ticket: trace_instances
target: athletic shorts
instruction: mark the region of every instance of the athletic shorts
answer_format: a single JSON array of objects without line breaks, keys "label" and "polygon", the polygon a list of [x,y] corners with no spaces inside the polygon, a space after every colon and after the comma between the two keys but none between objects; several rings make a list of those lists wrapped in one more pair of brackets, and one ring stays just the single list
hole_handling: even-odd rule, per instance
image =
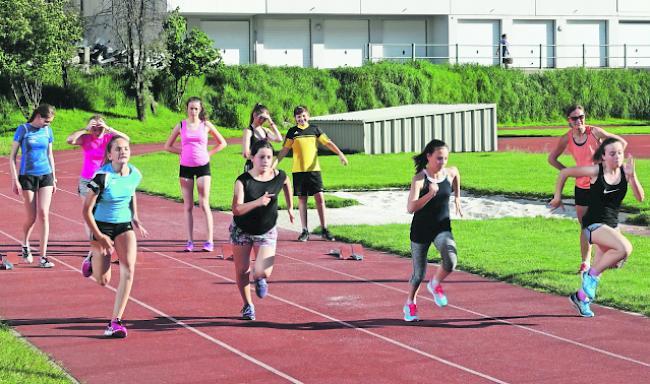
[{"label": "athletic shorts", "polygon": [[292,174],[293,178],[293,196],[311,196],[323,191],[323,184],[321,176],[321,172],[316,171],[314,172],[298,172]]},{"label": "athletic shorts", "polygon": [[[589,244],[593,244],[591,236],[594,231],[603,226],[607,224],[601,223],[595,223],[590,225],[583,229],[585,235],[589,243]],[[622,268],[626,261],[627,261],[627,257],[618,262],[616,265],[616,268]],[[620,227],[616,226],[612,228],[620,232]]]},{"label": "athletic shorts", "polygon": [[90,190],[89,186],[88,188],[88,182],[89,184],[92,180],[93,179],[88,179],[81,177],[79,178],[78,187],[78,193],[80,196],[85,198],[88,193]]},{"label": "athletic shorts", "polygon": [[576,186],[574,189],[575,203],[575,205],[584,206],[586,206],[585,207],[589,205],[589,196],[590,190],[588,189],[584,189]]},{"label": "athletic shorts", "polygon": [[27,190],[35,192],[39,190],[40,188],[52,186],[54,185],[54,178],[52,173],[44,175],[39,176],[29,175],[19,175],[19,182],[23,190]]},{"label": "athletic shorts", "polygon": [[[131,222],[117,223],[108,223],[104,222],[96,221],[96,223],[101,233],[102,233],[108,236],[114,241],[116,237],[123,233],[134,230]],[[93,240],[98,240],[93,237]]]},{"label": "athletic shorts", "polygon": [[179,173],[179,177],[187,179],[193,179],[196,177],[197,179],[204,176],[211,176],[210,167],[210,163],[201,166],[193,167],[188,167],[180,165]]},{"label": "athletic shorts", "polygon": [[242,246],[251,245],[260,246],[275,246],[277,242],[277,227],[274,227],[265,233],[258,235],[254,235],[246,233],[233,222],[229,226],[231,244]]}]

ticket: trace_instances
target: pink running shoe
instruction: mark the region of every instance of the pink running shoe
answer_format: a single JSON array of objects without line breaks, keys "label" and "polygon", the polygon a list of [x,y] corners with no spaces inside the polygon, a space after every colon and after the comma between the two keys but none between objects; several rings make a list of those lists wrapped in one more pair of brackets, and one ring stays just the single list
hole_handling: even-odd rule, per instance
[{"label": "pink running shoe", "polygon": [[577,270],[577,274],[582,274],[584,272],[588,271],[590,267],[590,264],[585,262],[582,262],[578,271]]},{"label": "pink running shoe", "polygon": [[117,338],[123,338],[127,337],[127,331],[126,327],[122,325],[122,321],[119,319],[111,320],[108,326],[104,332],[104,336],[108,337]]},{"label": "pink running shoe", "polygon": [[205,252],[211,252],[214,250],[214,246],[212,242],[208,242],[206,241],[203,245],[203,246],[202,250]]},{"label": "pink running shoe", "polygon": [[82,274],[86,278],[91,276],[92,274],[92,269],[91,254],[90,254],[83,260],[81,268]]},{"label": "pink running shoe", "polygon": [[439,283],[434,286],[432,285],[432,281],[430,281],[427,285],[427,289],[432,295],[434,299],[435,304],[439,307],[443,307],[447,306],[448,302],[448,301],[441,284]]},{"label": "pink running shoe", "polygon": [[187,241],[186,246],[184,250],[186,252],[193,252],[194,246],[192,241]]}]

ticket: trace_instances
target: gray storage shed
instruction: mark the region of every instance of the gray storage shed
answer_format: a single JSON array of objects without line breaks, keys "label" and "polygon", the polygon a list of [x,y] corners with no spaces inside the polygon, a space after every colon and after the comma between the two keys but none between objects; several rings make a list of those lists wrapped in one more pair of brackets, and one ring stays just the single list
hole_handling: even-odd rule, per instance
[{"label": "gray storage shed", "polygon": [[409,152],[419,152],[433,138],[445,141],[453,152],[470,152],[497,151],[497,143],[496,104],[415,104],[401,106],[312,117],[310,123],[318,126],[344,151],[371,154]]}]

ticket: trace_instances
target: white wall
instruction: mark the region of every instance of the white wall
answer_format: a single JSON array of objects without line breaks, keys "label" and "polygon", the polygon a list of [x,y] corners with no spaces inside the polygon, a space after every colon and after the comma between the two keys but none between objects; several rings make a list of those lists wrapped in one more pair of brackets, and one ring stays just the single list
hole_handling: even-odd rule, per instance
[{"label": "white wall", "polygon": [[[571,16],[614,15],[617,13],[617,0],[538,0],[536,3],[536,15],[540,16],[547,15],[573,17]],[[647,1],[645,0],[637,0],[640,1]]]},{"label": "white wall", "polygon": [[621,22],[618,26],[618,44],[626,44],[625,51],[621,48],[616,56],[627,56],[627,60],[618,59],[617,64],[620,66],[626,65],[628,67],[650,67],[650,22]]},{"label": "white wall", "polygon": [[326,20],[312,22],[313,46],[313,63],[314,67],[325,68],[332,68],[340,66],[362,66],[366,52],[366,48],[369,41],[368,24],[368,20],[354,20],[324,19]]},{"label": "white wall", "polygon": [[[554,37],[554,24],[552,20],[543,20],[517,19],[512,21],[511,27],[507,37],[510,46],[509,50],[513,59],[513,65],[517,67],[531,68],[550,67],[554,67],[554,51],[553,47]],[[540,53],[540,44],[542,45]]]},{"label": "white wall", "polygon": [[179,7],[181,13],[186,14],[210,14],[214,13],[227,14],[257,14],[266,12],[266,0],[238,0],[234,1],[230,0],[168,0],[168,9],[172,10]]},{"label": "white wall", "polygon": [[[449,42],[453,44],[458,44],[458,63],[476,63],[486,65],[498,64],[498,58],[496,55],[499,39],[500,21],[492,19],[457,19],[454,28],[453,40]],[[452,63],[455,59],[455,46],[452,50]]]},{"label": "white wall", "polygon": [[257,63],[278,66],[299,66],[306,67],[311,66],[310,33],[309,25],[310,21],[307,19],[267,19],[261,21],[258,25],[257,33]]},{"label": "white wall", "polygon": [[451,10],[451,14],[466,15],[507,15],[530,16],[535,15],[535,0],[455,0],[450,1]]},{"label": "white wall", "polygon": [[204,31],[214,42],[214,46],[220,50],[223,62],[229,65],[250,64],[249,25],[249,21],[202,21],[199,28]]},{"label": "white wall", "polygon": [[[402,58],[409,61],[412,57],[412,44],[426,44],[426,23],[425,19],[416,19],[414,20],[384,20],[382,27],[382,42],[387,45],[383,47],[383,57]],[[416,47],[415,55],[419,57],[426,57],[426,49],[424,46]],[[374,52],[375,57],[378,52]]]},{"label": "white wall", "polygon": [[398,1],[390,0],[360,0],[360,10],[362,14],[397,15],[424,15],[449,14],[450,10],[449,1],[431,0],[402,0]]},{"label": "white wall", "polygon": [[[605,66],[607,63],[607,48],[602,46],[607,43],[607,33],[606,22],[601,20],[562,20],[565,22],[557,24],[561,30],[557,34],[557,66],[562,67],[579,66],[596,67]],[[584,50],[584,62],[583,59],[583,44],[585,45]]]},{"label": "white wall", "polygon": [[270,14],[311,14],[315,15],[322,14],[360,14],[360,5],[359,1],[339,0],[267,0],[267,12]]}]

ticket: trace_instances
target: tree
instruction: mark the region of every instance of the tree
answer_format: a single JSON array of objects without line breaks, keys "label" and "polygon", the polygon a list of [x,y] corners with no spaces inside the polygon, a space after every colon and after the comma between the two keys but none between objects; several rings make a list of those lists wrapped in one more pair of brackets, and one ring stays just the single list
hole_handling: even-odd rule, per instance
[{"label": "tree", "polygon": [[60,79],[62,64],[74,55],[75,44],[81,37],[81,26],[79,16],[68,9],[66,0],[0,0],[0,17],[3,21],[0,25],[0,74],[9,78],[14,98],[24,116],[28,117],[31,112],[41,101],[43,81]]},{"label": "tree", "polygon": [[213,41],[202,31],[194,28],[187,34],[187,20],[180,15],[178,7],[174,11],[170,12],[164,26],[166,47],[168,56],[167,71],[175,80],[174,96],[176,111],[180,110],[183,96],[190,78],[200,76],[221,63],[221,56],[218,50],[213,47]]},{"label": "tree", "polygon": [[104,0],[104,12],[110,16],[110,26],[114,35],[126,51],[127,60],[126,67],[130,76],[132,87],[135,93],[137,117],[142,121],[147,117],[145,113],[148,98],[150,97],[151,61],[155,56],[161,54],[162,48],[160,38],[163,21],[166,15],[166,0]]}]

